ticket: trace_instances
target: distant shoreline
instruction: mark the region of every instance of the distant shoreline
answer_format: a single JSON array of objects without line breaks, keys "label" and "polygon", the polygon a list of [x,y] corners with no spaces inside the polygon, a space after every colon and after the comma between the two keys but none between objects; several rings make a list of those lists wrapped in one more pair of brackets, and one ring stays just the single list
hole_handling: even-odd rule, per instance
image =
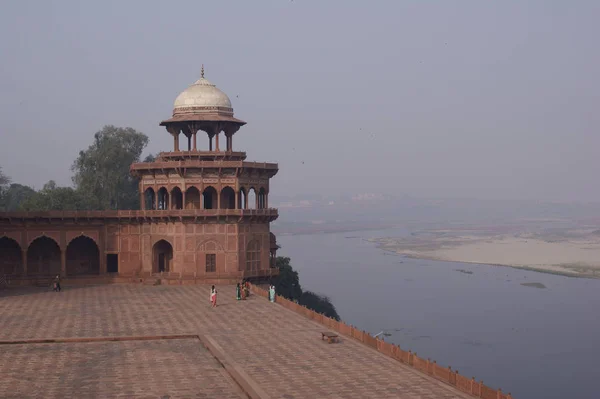
[{"label": "distant shoreline", "polygon": [[568,277],[591,278],[600,278],[600,237],[583,234],[574,237],[550,238],[534,234],[474,235],[451,234],[446,231],[414,234],[408,237],[394,238],[389,237],[368,239],[375,244],[379,249],[413,259],[423,259],[456,263],[478,264],[507,267]]}]

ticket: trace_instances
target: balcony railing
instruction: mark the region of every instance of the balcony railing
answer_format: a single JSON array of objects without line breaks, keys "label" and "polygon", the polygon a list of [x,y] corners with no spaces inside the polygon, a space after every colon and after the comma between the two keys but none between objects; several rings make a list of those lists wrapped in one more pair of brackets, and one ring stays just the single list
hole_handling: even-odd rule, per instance
[{"label": "balcony railing", "polygon": [[111,218],[121,219],[122,218],[156,218],[169,217],[173,218],[218,217],[228,216],[237,217],[278,217],[278,211],[275,207],[265,209],[202,209],[180,210],[120,210],[98,211],[46,211],[24,212],[0,212],[0,219],[69,219],[88,219]]}]

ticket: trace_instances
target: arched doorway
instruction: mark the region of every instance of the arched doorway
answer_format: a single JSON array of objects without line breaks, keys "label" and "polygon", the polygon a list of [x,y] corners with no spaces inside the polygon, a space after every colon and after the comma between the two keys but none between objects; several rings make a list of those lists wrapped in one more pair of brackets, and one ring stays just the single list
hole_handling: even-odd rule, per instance
[{"label": "arched doorway", "polygon": [[153,188],[147,188],[144,193],[144,209],[147,210],[155,210],[156,208],[156,196],[154,191]]},{"label": "arched doorway", "polygon": [[235,193],[233,189],[231,187],[227,186],[227,187],[223,188],[221,192],[220,199],[220,209],[235,209]]},{"label": "arched doorway", "polygon": [[163,187],[159,189],[158,194],[158,209],[161,210],[168,210],[169,208],[169,194],[166,188],[164,187]]},{"label": "arched doorway", "polygon": [[168,241],[164,240],[160,240],[154,244],[153,249],[153,273],[169,272],[172,271],[173,249],[171,245]]},{"label": "arched doorway", "polygon": [[247,203],[248,204],[247,209],[256,209],[257,205],[257,198],[256,200],[257,194],[254,188],[252,187],[248,190]]},{"label": "arched doorway", "polygon": [[255,271],[260,269],[260,244],[257,240],[253,240],[248,243],[246,254],[246,271]]},{"label": "arched doorway", "polygon": [[22,253],[20,245],[13,239],[6,237],[0,237],[0,275],[17,275],[22,273]]},{"label": "arched doorway", "polygon": [[29,246],[27,252],[27,272],[31,275],[59,275],[61,271],[61,251],[59,245],[52,239],[43,235],[34,240]]},{"label": "arched doorway", "polygon": [[175,187],[171,192],[171,203],[172,209],[176,209],[178,210],[183,209],[183,195],[181,190],[179,187]]},{"label": "arched doorway", "polygon": [[186,200],[185,209],[201,209],[201,200],[200,191],[195,187],[191,187],[186,190]]},{"label": "arched doorway", "polygon": [[218,196],[217,192],[215,188],[211,186],[209,186],[205,188],[203,193],[204,209],[217,209],[218,207]]},{"label": "arched doorway", "polygon": [[79,236],[71,241],[67,246],[66,257],[66,274],[70,276],[96,274],[100,274],[100,253],[97,244],[91,238],[84,236]]}]

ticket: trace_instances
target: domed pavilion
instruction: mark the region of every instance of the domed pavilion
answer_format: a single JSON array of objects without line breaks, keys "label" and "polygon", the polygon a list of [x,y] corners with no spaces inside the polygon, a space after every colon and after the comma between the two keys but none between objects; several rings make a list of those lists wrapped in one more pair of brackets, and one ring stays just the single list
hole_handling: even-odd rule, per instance
[{"label": "domed pavilion", "polygon": [[[269,181],[278,171],[278,164],[246,161],[246,152],[233,150],[233,136],[246,122],[236,118],[229,97],[205,78],[203,67],[201,77],[176,97],[171,118],[160,123],[173,138],[173,150],[161,152],[154,162],[133,164],[130,169],[133,176],[138,177],[141,209],[136,211],[86,211],[20,212],[0,213],[0,275],[7,275],[16,282],[26,284],[58,274],[69,280],[135,280],[176,284],[233,282],[242,279],[266,280],[277,274],[275,263],[277,245],[275,237],[270,231],[270,223],[278,217],[278,210],[268,207]],[[208,141],[198,140],[199,133]]]}]

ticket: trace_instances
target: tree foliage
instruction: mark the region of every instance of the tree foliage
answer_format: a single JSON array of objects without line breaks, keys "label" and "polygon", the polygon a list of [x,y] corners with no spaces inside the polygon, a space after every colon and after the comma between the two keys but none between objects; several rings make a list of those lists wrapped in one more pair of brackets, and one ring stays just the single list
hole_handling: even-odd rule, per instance
[{"label": "tree foliage", "polygon": [[58,187],[54,181],[48,181],[40,191],[36,192],[20,204],[19,209],[26,211],[38,211],[61,210],[87,210],[92,209],[90,206],[91,201],[80,192],[70,187]]},{"label": "tree foliage", "polygon": [[276,292],[289,300],[293,300],[319,313],[321,313],[336,320],[340,320],[339,316],[334,306],[328,297],[309,291],[303,292],[299,280],[298,272],[292,268],[289,257],[276,257],[276,264],[279,269],[279,274],[274,283]]},{"label": "tree foliage", "polygon": [[2,168],[0,165],[0,189],[2,189],[9,184],[10,184],[11,180],[8,176],[6,176],[2,170]]},{"label": "tree foliage", "polygon": [[86,150],[80,152],[72,167],[74,173],[73,180],[76,190],[81,193],[85,193],[85,197],[90,201],[90,207],[97,209],[134,209],[139,208],[138,181],[130,175],[129,170],[131,164],[140,161],[141,155],[149,140],[147,136],[131,128],[120,128],[108,125],[94,135],[94,143]]},{"label": "tree foliage", "polygon": [[13,183],[5,189],[0,193],[0,210],[5,211],[16,211],[22,209],[22,205],[28,201],[37,194],[35,190],[28,186],[20,185],[22,184]]}]

